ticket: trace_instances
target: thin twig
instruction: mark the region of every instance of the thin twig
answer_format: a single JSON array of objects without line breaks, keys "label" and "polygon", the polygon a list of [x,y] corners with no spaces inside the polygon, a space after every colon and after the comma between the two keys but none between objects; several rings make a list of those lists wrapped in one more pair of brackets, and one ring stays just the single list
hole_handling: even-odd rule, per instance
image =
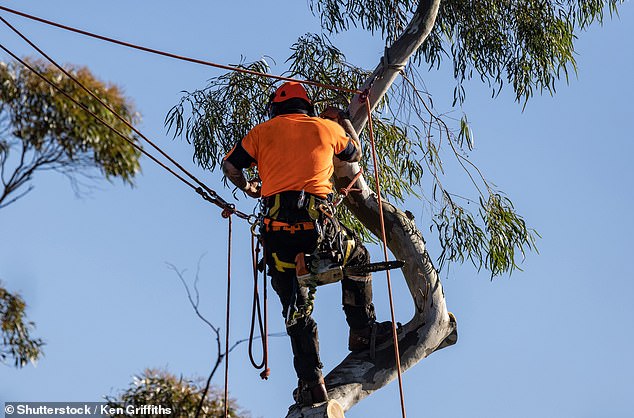
[{"label": "thin twig", "polygon": [[[220,328],[215,326],[200,312],[199,307],[200,298],[199,297],[198,285],[200,277],[201,262],[205,255],[204,253],[199,259],[196,273],[194,281],[194,296],[192,296],[192,291],[186,281],[184,275],[187,269],[180,270],[174,265],[170,263],[165,263],[177,276],[185,289],[188,299],[198,318],[211,328],[216,337],[217,355],[213,368],[208,376],[203,390],[202,395],[197,407],[195,417],[199,417],[203,406],[205,397],[209,390],[212,379],[227,354],[222,351],[220,331]],[[227,350],[228,354],[241,344],[246,342],[250,339],[246,338],[237,341]],[[279,332],[267,335],[270,337],[279,337],[286,336],[286,332]],[[263,338],[260,336],[253,339]]]}]

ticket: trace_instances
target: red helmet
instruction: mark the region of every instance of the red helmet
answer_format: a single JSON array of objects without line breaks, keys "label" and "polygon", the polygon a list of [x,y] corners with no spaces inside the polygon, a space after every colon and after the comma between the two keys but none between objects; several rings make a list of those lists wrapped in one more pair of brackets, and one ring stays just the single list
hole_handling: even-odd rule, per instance
[{"label": "red helmet", "polygon": [[273,103],[278,103],[294,98],[299,98],[305,100],[308,104],[312,104],[305,89],[300,82],[284,82],[276,91],[271,101]]}]

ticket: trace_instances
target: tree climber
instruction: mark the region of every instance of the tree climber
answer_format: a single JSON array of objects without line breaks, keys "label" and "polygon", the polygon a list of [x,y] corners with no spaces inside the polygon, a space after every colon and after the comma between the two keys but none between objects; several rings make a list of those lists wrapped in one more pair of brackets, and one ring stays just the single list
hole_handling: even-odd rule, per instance
[{"label": "tree climber", "polygon": [[[227,178],[250,197],[263,199],[264,217],[262,233],[266,261],[272,285],[280,299],[294,357],[294,365],[299,381],[294,397],[299,405],[310,405],[328,400],[319,354],[317,326],[311,315],[315,289],[298,285],[295,260],[299,255],[310,254],[327,244],[338,248],[342,266],[359,266],[369,264],[369,254],[356,235],[334,218],[332,209],[333,191],[330,179],[334,171],[333,156],[345,161],[359,161],[361,150],[358,138],[353,130],[347,135],[342,125],[346,115],[333,107],[328,109],[318,117],[304,87],[298,82],[285,82],[272,94],[269,106],[269,120],[254,127],[226,156],[223,163],[223,171]],[[369,348],[371,341],[377,344],[389,340],[391,336],[391,322],[377,323],[372,298],[371,274],[347,275],[344,270],[341,282],[343,309],[350,329],[348,346],[351,351],[360,351]],[[261,180],[246,180],[242,170],[256,165]]]}]

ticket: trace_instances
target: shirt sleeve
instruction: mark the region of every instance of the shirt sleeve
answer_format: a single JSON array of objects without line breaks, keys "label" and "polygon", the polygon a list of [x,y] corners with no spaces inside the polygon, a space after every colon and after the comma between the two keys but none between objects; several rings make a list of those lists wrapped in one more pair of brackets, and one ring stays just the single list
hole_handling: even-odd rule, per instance
[{"label": "shirt sleeve", "polygon": [[247,153],[242,144],[242,140],[237,143],[231,151],[225,156],[224,160],[229,162],[235,167],[239,169],[247,168],[256,163],[256,160]]},{"label": "shirt sleeve", "polygon": [[247,168],[257,163],[257,148],[256,143],[257,135],[252,129],[244,138],[238,142],[230,152],[225,156],[224,160],[231,162],[236,168],[242,169]]},{"label": "shirt sleeve", "polygon": [[334,144],[333,145],[335,155],[338,155],[344,151],[350,146],[351,143],[354,148],[354,145],[343,129],[340,125],[333,121],[331,125],[331,130],[333,137]]},{"label": "shirt sleeve", "polygon": [[354,141],[349,140],[348,144],[345,149],[344,149],[340,152],[335,154],[337,158],[338,158],[343,161],[350,161],[355,158],[355,157],[357,153],[357,149],[353,142]]},{"label": "shirt sleeve", "polygon": [[244,150],[256,161],[258,160],[259,138],[259,125],[249,131],[246,136],[242,139],[241,143]]},{"label": "shirt sleeve", "polygon": [[336,122],[332,122],[330,125],[334,143],[333,146],[336,157],[343,161],[349,161],[355,158],[357,153],[357,149],[354,143],[346,134],[343,128]]}]

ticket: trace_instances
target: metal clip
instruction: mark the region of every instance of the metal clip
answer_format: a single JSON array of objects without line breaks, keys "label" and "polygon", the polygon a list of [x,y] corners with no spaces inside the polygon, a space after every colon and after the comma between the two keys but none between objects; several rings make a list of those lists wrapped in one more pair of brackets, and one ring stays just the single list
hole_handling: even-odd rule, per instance
[{"label": "metal clip", "polygon": [[297,208],[300,209],[304,208],[305,198],[305,191],[303,190],[301,190],[297,203]]}]

